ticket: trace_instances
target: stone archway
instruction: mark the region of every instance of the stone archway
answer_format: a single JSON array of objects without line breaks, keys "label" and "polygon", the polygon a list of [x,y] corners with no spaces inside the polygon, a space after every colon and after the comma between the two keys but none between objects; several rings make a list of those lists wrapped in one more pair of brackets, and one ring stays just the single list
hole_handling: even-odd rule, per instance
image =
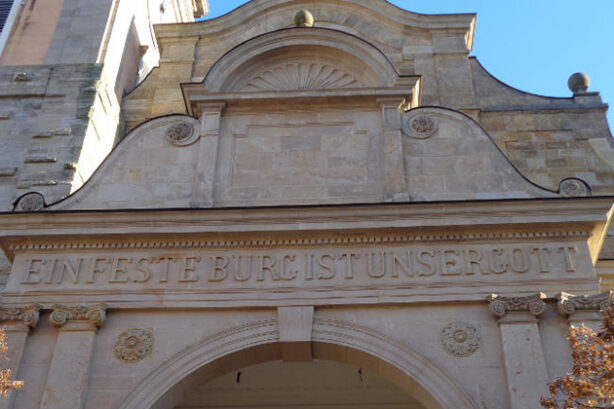
[{"label": "stone archway", "polygon": [[[313,358],[335,361],[363,367],[409,393],[426,407],[434,409],[478,409],[478,405],[458,385],[451,377],[435,365],[431,360],[414,350],[391,339],[384,334],[352,323],[333,320],[315,319],[312,334]],[[180,352],[146,376],[132,392],[118,405],[117,409],[171,409],[183,398],[182,391],[188,388],[192,378],[211,380],[229,372],[254,364],[280,359],[279,330],[277,320],[255,322],[223,331]]]}]

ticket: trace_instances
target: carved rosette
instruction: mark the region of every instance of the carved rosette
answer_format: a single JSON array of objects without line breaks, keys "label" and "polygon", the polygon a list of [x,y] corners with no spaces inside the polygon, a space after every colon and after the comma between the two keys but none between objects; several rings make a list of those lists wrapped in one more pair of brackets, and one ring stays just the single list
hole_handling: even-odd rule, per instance
[{"label": "carved rosette", "polygon": [[417,139],[427,139],[434,135],[438,129],[436,121],[431,117],[424,115],[413,116],[406,113],[402,118],[402,129],[403,133],[410,137]]},{"label": "carved rosette", "polygon": [[67,322],[72,320],[77,321],[86,321],[94,328],[98,328],[102,326],[105,320],[107,307],[105,304],[101,304],[90,306],[68,306],[55,304],[53,307],[53,311],[50,316],[49,320],[52,325],[59,328],[63,327]]},{"label": "carved rosette", "polygon": [[582,180],[577,178],[569,178],[560,182],[559,188],[559,192],[561,196],[566,197],[588,197],[592,195],[592,191],[588,184]]},{"label": "carved rosette", "polygon": [[39,193],[33,192],[23,195],[18,201],[15,206],[15,211],[25,212],[29,212],[38,211],[44,208],[45,202],[43,195]]},{"label": "carved rosette", "polygon": [[457,357],[467,357],[472,355],[479,349],[480,343],[480,335],[478,329],[471,324],[459,321],[459,322],[450,323],[443,328],[440,338],[442,345],[447,352]]},{"label": "carved rosette", "polygon": [[558,308],[561,313],[565,315],[571,315],[578,311],[598,311],[607,309],[612,303],[614,292],[610,291],[599,294],[589,296],[585,295],[576,296],[566,293],[560,293],[558,297]]},{"label": "carved rosette", "polygon": [[500,318],[504,316],[509,312],[527,312],[537,317],[543,314],[546,310],[546,305],[543,300],[547,297],[545,293],[536,293],[538,294],[522,297],[502,297],[496,294],[493,294],[488,298],[490,310],[495,316]]},{"label": "carved rosette", "polygon": [[187,146],[192,144],[198,140],[198,135],[195,131],[193,125],[189,123],[184,121],[174,123],[169,126],[166,132],[166,137],[168,141],[172,144],[176,146]]},{"label": "carved rosette", "polygon": [[154,340],[153,331],[149,329],[132,329],[121,332],[114,346],[114,356],[120,361],[127,363],[136,363],[150,356],[152,351]]},{"label": "carved rosette", "polygon": [[26,326],[33,329],[38,324],[41,306],[39,305],[31,305],[31,306],[11,308],[5,307],[0,307],[0,322],[5,323],[22,323]]}]

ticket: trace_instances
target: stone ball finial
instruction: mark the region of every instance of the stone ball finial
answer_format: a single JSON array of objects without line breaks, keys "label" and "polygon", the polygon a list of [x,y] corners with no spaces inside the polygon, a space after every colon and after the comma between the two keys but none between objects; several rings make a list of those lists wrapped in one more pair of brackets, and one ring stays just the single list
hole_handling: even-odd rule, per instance
[{"label": "stone ball finial", "polygon": [[314,18],[312,14],[307,10],[300,10],[295,16],[294,21],[296,26],[299,27],[312,27],[314,23]]},{"label": "stone ball finial", "polygon": [[586,74],[577,72],[571,75],[568,81],[568,85],[570,90],[575,94],[585,92],[587,91],[590,84],[590,78]]}]

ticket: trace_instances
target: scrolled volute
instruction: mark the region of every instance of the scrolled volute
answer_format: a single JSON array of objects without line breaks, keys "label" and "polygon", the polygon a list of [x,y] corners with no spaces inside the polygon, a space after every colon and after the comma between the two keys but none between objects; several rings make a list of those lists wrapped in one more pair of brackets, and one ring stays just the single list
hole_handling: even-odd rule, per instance
[{"label": "scrolled volute", "polygon": [[36,304],[31,306],[19,307],[0,307],[0,322],[5,323],[21,323],[30,328],[35,328],[39,320],[41,306]]},{"label": "scrolled volute", "polygon": [[613,291],[608,291],[600,294],[590,295],[575,295],[562,292],[557,296],[558,300],[557,306],[561,314],[566,315],[571,315],[578,311],[598,311],[606,309],[612,304],[614,293]]},{"label": "scrolled volute", "polygon": [[496,294],[493,294],[488,297],[490,311],[497,317],[500,318],[504,316],[509,312],[527,312],[537,317],[543,314],[546,310],[546,305],[543,300],[548,296],[541,292],[533,295],[518,297],[503,297]]},{"label": "scrolled volute", "polygon": [[49,318],[51,325],[60,328],[66,324],[67,322],[72,320],[79,321],[88,321],[94,328],[98,328],[102,326],[105,320],[107,307],[105,304],[101,304],[89,306],[68,306],[56,304],[52,306],[53,310]]}]

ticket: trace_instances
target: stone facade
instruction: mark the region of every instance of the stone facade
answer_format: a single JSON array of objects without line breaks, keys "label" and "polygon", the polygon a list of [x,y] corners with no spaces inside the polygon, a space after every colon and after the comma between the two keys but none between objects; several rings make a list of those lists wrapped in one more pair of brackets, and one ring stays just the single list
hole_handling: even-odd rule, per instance
[{"label": "stone facade", "polygon": [[[7,108],[4,122],[11,163],[2,177],[0,245],[8,260],[0,319],[8,328],[12,369],[27,385],[0,404],[12,408],[164,409],[287,406],[437,409],[523,409],[537,407],[549,380],[570,370],[571,358],[566,338],[571,324],[597,325],[599,309],[609,304],[614,268],[605,258],[613,206],[614,170],[604,105],[598,95],[576,86],[571,98],[547,98],[516,91],[492,78],[469,53],[474,38],[475,15],[422,16],[399,9],[382,0],[303,1],[255,0],[227,15],[210,21],[154,26],[160,62],[130,95],[117,98],[124,82],[119,54],[77,64],[3,68]],[[78,24],[56,31],[64,39],[51,45],[49,59],[69,53]],[[115,22],[129,31],[130,3],[116,2]],[[27,184],[29,173],[57,184]],[[115,37],[92,29],[93,42]],[[198,9],[197,2],[173,3]],[[70,77],[80,67],[84,75]]]}]

